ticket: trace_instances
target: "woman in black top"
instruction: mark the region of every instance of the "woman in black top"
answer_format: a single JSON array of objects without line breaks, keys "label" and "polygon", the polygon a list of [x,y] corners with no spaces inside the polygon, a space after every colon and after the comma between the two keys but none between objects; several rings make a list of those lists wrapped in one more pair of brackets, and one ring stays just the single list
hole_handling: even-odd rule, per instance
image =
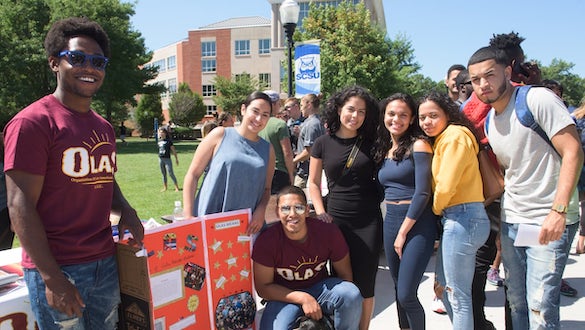
[{"label": "woman in black top", "polygon": [[163,179],[163,189],[160,191],[162,192],[167,190],[167,173],[171,178],[173,182],[175,187],[175,191],[180,191],[173,169],[173,165],[170,157],[172,152],[173,156],[174,155],[176,162],[177,167],[179,164],[178,156],[172,141],[169,137],[168,131],[164,128],[160,128],[159,131],[158,147],[159,161],[160,168]]},{"label": "woman in black top", "polygon": [[[364,299],[359,329],[367,329],[373,312],[374,300],[374,288],[382,239],[382,220],[375,164],[372,157],[372,147],[375,139],[378,120],[378,106],[374,97],[362,87],[352,86],[341,91],[330,98],[326,105],[325,112],[326,124],[329,134],[318,137],[311,150],[308,184],[310,195],[318,218],[326,222],[334,222],[339,226],[349,246],[354,283],[358,286]],[[321,175],[323,168],[327,177],[329,191],[326,210],[321,195]],[[355,147],[355,157],[349,157]]]}]

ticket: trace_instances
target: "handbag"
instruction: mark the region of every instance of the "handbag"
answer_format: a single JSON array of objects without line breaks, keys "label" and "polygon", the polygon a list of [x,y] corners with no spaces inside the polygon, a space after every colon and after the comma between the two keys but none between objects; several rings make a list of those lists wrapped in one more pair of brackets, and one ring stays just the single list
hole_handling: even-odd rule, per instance
[{"label": "handbag", "polygon": [[494,202],[496,199],[500,198],[504,191],[504,179],[500,170],[494,164],[490,156],[491,150],[488,145],[479,151],[478,156],[479,168],[483,184],[484,206],[487,206]]}]

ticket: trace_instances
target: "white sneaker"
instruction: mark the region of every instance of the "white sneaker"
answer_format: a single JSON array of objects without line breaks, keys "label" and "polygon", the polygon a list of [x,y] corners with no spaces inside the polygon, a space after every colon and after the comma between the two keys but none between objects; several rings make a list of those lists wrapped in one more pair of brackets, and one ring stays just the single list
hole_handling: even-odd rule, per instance
[{"label": "white sneaker", "polygon": [[446,310],[446,309],[442,301],[442,300],[437,297],[435,297],[431,305],[431,308],[433,312],[443,315],[447,313]]}]

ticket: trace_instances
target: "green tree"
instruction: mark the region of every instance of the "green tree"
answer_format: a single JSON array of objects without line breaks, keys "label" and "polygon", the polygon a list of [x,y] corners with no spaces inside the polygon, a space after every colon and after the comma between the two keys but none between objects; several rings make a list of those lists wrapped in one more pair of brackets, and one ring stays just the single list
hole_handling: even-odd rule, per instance
[{"label": "green tree", "polygon": [[243,74],[229,78],[218,76],[214,79],[214,83],[218,92],[218,95],[213,96],[213,101],[224,111],[234,114],[239,115],[239,111],[241,104],[243,104],[247,96],[257,89],[259,83],[250,75],[244,72]]},{"label": "green tree", "polygon": [[0,57],[0,110],[0,129],[16,113],[29,104],[52,91],[52,81],[54,77],[49,69],[47,58],[43,48],[44,35],[51,19],[49,9],[45,1],[35,0],[28,0],[16,1],[0,1],[0,49],[3,53]]},{"label": "green tree", "polygon": [[356,5],[345,0],[337,6],[319,6],[312,3],[308,15],[303,22],[304,30],[295,32],[295,40],[319,39],[321,48],[321,91],[327,97],[338,89],[351,84],[359,84],[369,89],[378,97],[384,97],[394,92],[400,91],[416,82],[413,75],[421,68],[414,60],[411,44],[404,38],[400,37],[393,41],[385,37],[385,33],[380,27],[372,25],[369,12],[361,2]]},{"label": "green tree", "polygon": [[544,66],[540,65],[543,79],[552,79],[560,82],[564,89],[563,98],[569,105],[578,106],[585,95],[585,79],[571,72],[575,65],[556,58],[551,61],[550,66]]},{"label": "green tree", "polygon": [[206,108],[203,102],[203,98],[198,94],[193,92],[189,87],[187,83],[180,83],[177,93],[176,93],[171,96],[171,100],[169,104],[169,109],[170,115],[174,123],[184,126],[190,126],[202,118],[205,114],[205,110]]},{"label": "green tree", "polygon": [[146,94],[142,95],[135,110],[134,118],[139,126],[141,131],[141,136],[152,136],[154,133],[154,120],[157,119],[160,125],[164,119],[162,113],[161,99],[160,94],[156,93],[154,94]]},{"label": "green tree", "polygon": [[0,48],[4,52],[0,58],[0,105],[5,113],[14,114],[35,100],[53,91],[56,84],[55,77],[48,68],[47,59],[43,46],[44,37],[53,21],[72,16],[86,16],[102,25],[110,37],[112,54],[106,73],[106,80],[94,99],[93,108],[110,121],[118,121],[127,118],[127,105],[136,105],[134,95],[153,92],[145,83],[156,76],[156,68],[141,69],[140,66],[151,59],[152,53],[147,53],[140,33],[131,29],[130,18],[134,13],[134,3],[123,3],[119,0],[80,0],[76,1],[62,0],[10,0],[0,2]]}]

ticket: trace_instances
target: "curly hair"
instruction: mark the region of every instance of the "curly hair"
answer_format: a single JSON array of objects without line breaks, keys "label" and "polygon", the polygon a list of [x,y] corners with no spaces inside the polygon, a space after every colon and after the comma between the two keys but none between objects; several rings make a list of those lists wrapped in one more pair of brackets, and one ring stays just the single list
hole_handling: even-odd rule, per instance
[{"label": "curly hair", "polygon": [[340,128],[341,123],[340,121],[339,112],[351,97],[357,97],[365,101],[366,107],[366,116],[364,122],[358,130],[358,135],[362,136],[365,140],[372,142],[375,140],[379,117],[378,114],[379,110],[377,101],[369,91],[363,87],[355,85],[344,88],[331,96],[326,103],[324,111],[324,120],[329,134],[332,135],[336,133]]},{"label": "curly hair", "polygon": [[110,41],[108,36],[104,29],[97,23],[85,17],[71,17],[54,22],[47,34],[44,43],[45,50],[48,56],[53,56],[57,57],[59,53],[68,47],[68,43],[70,39],[81,35],[89,37],[95,40],[98,44],[106,57],[110,57]]},{"label": "curly hair", "polygon": [[413,98],[410,95],[402,93],[396,93],[380,101],[380,116],[375,147],[374,159],[378,166],[381,166],[388,152],[392,147],[392,139],[390,134],[384,123],[385,111],[386,107],[392,102],[398,100],[404,102],[409,110],[410,110],[413,121],[403,135],[399,138],[397,148],[393,156],[393,160],[401,161],[410,156],[410,152],[415,141],[420,139],[430,140],[421,130],[418,122],[416,111],[417,105]]},{"label": "curly hair", "polygon": [[505,51],[510,60],[523,61],[524,54],[523,50],[520,45],[525,39],[525,38],[519,36],[516,32],[513,31],[507,34],[494,34],[490,40],[489,45]]},{"label": "curly hair", "polygon": [[[468,128],[476,138],[476,142],[481,140],[478,135],[474,126],[468,118],[459,110],[459,106],[452,100],[451,100],[447,94],[435,91],[431,91],[420,98],[418,103],[420,108],[420,105],[426,102],[433,102],[446,114],[447,118],[448,125],[453,124],[463,126]],[[430,140],[434,142],[434,138]],[[418,116],[418,109],[417,111],[417,118]]]}]

